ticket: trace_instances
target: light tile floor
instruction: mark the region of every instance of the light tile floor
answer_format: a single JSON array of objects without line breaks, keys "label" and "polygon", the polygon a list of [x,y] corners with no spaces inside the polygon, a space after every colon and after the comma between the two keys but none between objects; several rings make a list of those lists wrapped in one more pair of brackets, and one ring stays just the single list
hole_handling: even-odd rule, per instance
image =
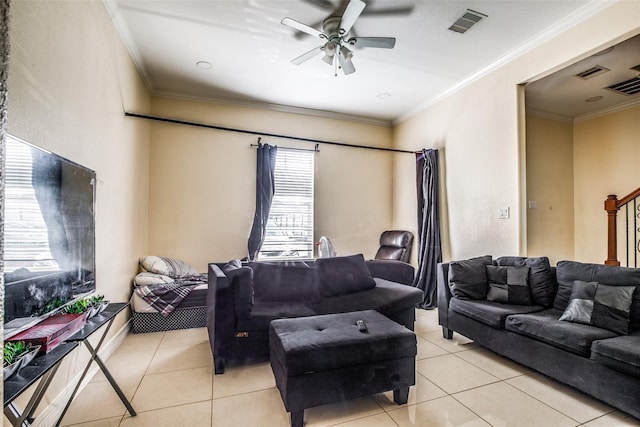
[{"label": "light tile floor", "polygon": [[[411,388],[408,405],[399,406],[393,403],[391,392],[305,410],[306,426],[377,427],[418,426],[590,426],[640,426],[640,421],[629,417],[595,400],[482,348],[456,333],[453,340],[443,340],[437,321],[437,311],[417,310],[416,332],[418,336],[417,385]],[[88,427],[182,427],[251,427],[256,426],[275,427],[288,427],[288,415],[284,408],[268,363],[228,369],[224,375],[212,375],[213,364],[205,328],[149,334],[130,335],[106,363],[139,415],[130,417],[102,374],[97,374],[72,404],[63,422],[63,426]]]}]

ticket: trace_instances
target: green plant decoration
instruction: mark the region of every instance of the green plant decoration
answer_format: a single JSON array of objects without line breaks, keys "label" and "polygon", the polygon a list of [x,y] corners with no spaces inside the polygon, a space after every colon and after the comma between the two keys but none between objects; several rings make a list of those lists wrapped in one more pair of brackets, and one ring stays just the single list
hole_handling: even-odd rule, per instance
[{"label": "green plant decoration", "polygon": [[76,301],[72,304],[68,306],[63,309],[63,313],[68,314],[79,314],[85,312],[88,308],[89,307],[88,302],[86,299],[81,299]]},{"label": "green plant decoration", "polygon": [[26,344],[22,341],[12,341],[8,342],[5,342],[3,348],[3,366],[8,366],[20,359],[23,355],[29,352],[32,348],[32,344]]},{"label": "green plant decoration", "polygon": [[46,304],[46,305],[35,313],[38,316],[48,313],[60,307],[65,304],[66,301],[63,300],[59,298],[55,298],[55,299]]},{"label": "green plant decoration", "polygon": [[105,298],[104,295],[96,295],[91,297],[87,299],[89,307],[90,306],[98,306],[104,302],[105,302]]}]

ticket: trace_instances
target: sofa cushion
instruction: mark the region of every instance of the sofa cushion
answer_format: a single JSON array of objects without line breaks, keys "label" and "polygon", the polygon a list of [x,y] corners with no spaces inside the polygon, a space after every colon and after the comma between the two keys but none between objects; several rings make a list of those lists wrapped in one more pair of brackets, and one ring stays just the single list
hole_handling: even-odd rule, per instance
[{"label": "sofa cushion", "polygon": [[587,282],[597,282],[603,284],[615,286],[636,286],[632,301],[630,312],[630,329],[640,329],[640,268],[634,268],[611,266],[596,264],[582,263],[574,261],[561,261],[557,263],[556,273],[558,284],[558,290],[553,307],[563,311],[568,303],[573,285],[574,281],[579,280]]},{"label": "sofa cushion", "polygon": [[622,336],[593,342],[592,347],[591,359],[599,362],[615,370],[640,378],[640,331],[636,331],[628,336]]},{"label": "sofa cushion", "polygon": [[458,298],[478,300],[486,298],[488,287],[486,266],[492,264],[492,257],[489,255],[458,261],[453,261],[449,263],[449,284],[452,295]]},{"label": "sofa cushion", "polygon": [[253,270],[253,278],[255,294],[256,299],[264,301],[291,302],[304,302],[319,298],[315,275],[315,269],[306,265],[289,265],[282,263],[255,262],[250,264]]},{"label": "sofa cushion", "polygon": [[465,300],[457,298],[453,298],[450,302],[450,309],[457,313],[471,318],[482,323],[497,329],[504,329],[505,319],[512,314],[520,314],[536,312],[545,309],[541,306],[519,305],[509,304],[505,304],[483,300]]},{"label": "sofa cushion", "polygon": [[522,267],[500,266],[486,265],[488,285],[489,284],[487,299],[489,301],[507,304],[527,305],[531,305],[531,299],[529,285],[529,267]]},{"label": "sofa cushion", "polygon": [[529,285],[531,293],[532,303],[546,307],[552,306],[557,288],[557,285],[554,272],[547,257],[533,257],[529,258],[523,257],[501,257],[496,260],[496,264],[500,266],[524,266],[529,267]]},{"label": "sofa cushion", "polygon": [[358,311],[370,309],[375,310],[384,315],[388,316],[408,308],[412,308],[421,303],[423,299],[423,292],[418,288],[388,281],[384,279],[376,278],[374,280],[376,284],[374,288],[363,291],[340,296],[324,298],[319,301],[309,303],[308,306],[317,314],[343,313],[353,311]]},{"label": "sofa cushion", "polygon": [[348,256],[325,258],[320,258],[316,260],[318,286],[321,296],[328,297],[342,295],[374,288],[376,284],[366,264],[362,254]]},{"label": "sofa cushion", "polygon": [[624,335],[628,334],[629,314],[633,294],[635,286],[610,286],[593,282],[575,281],[572,290],[569,302],[560,319],[566,321],[588,324],[610,330],[618,334]]},{"label": "sofa cushion", "polygon": [[590,352],[592,341],[616,337],[616,334],[608,330],[592,326],[562,321],[558,320],[563,312],[556,309],[549,309],[535,313],[511,315],[505,320],[505,329],[509,331],[521,334],[574,353],[584,357],[590,357]]},{"label": "sofa cushion", "polygon": [[258,301],[254,304],[250,317],[237,318],[236,330],[245,332],[258,331],[267,331],[272,320],[285,318],[292,318],[312,316],[314,312],[302,302],[285,302],[263,301]]}]

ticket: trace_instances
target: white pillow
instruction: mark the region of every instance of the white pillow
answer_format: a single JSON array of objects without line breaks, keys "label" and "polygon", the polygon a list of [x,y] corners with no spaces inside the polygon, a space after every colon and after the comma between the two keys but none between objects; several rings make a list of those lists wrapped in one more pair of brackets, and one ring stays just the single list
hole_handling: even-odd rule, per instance
[{"label": "white pillow", "polygon": [[163,284],[173,283],[174,279],[170,277],[165,275],[148,272],[141,272],[135,276],[134,281],[134,286],[145,286]]},{"label": "white pillow", "polygon": [[140,266],[146,271],[171,277],[175,279],[197,275],[199,274],[194,267],[183,261],[167,257],[149,256],[140,258]]}]

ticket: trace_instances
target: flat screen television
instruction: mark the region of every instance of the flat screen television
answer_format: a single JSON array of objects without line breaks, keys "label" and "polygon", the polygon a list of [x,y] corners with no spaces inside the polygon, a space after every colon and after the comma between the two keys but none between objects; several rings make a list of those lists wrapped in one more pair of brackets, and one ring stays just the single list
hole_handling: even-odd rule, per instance
[{"label": "flat screen television", "polygon": [[94,171],[55,154],[39,148],[11,135],[6,135],[4,226],[4,275],[5,289],[4,316],[5,340],[60,310],[60,304],[66,305],[95,291],[95,189],[96,175]]}]

